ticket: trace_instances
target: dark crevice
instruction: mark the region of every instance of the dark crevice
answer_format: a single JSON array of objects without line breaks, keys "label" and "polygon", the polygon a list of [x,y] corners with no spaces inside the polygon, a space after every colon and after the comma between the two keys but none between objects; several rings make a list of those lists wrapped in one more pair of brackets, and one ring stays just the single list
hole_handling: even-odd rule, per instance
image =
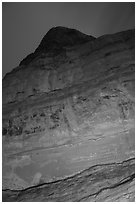
[{"label": "dark crevice", "polygon": [[[57,200],[64,201],[73,200],[80,201],[85,200],[93,196],[96,198],[101,192],[105,190],[117,188],[117,187],[122,185],[127,184],[132,181],[135,177],[134,170],[134,158],[132,158],[125,161],[118,163],[101,164],[93,166],[72,176],[48,183],[39,184],[39,185],[31,187],[21,190],[11,190],[7,189],[3,190],[3,201],[9,201],[11,197],[12,201],[28,201],[33,199],[34,200],[38,197],[41,201],[41,198],[46,200],[44,201],[48,201],[49,199],[59,201]],[[86,192],[82,190],[82,186],[86,186],[85,185],[87,186],[87,191],[94,193],[86,195],[84,195]],[[114,184],[115,178],[119,178],[120,181],[116,183],[116,181]],[[93,191],[97,190],[95,189],[99,189],[95,192],[93,192]],[[59,191],[63,193],[60,195]],[[124,177],[125,174],[125,179]],[[51,197],[49,198],[50,195]],[[80,196],[81,198],[78,197]]]}]

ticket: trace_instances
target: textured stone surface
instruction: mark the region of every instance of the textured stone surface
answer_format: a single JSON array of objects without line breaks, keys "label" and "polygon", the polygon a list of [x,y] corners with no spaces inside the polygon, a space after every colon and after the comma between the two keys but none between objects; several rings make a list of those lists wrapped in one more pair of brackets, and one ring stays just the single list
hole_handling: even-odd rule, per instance
[{"label": "textured stone surface", "polygon": [[121,163],[113,163],[106,165],[99,165],[91,167],[80,173],[72,177],[61,180],[54,182],[45,184],[30,188],[20,191],[13,191],[7,190],[3,191],[3,201],[11,201],[11,202],[15,201],[19,202],[20,201],[26,201],[30,202],[37,201],[47,201],[56,202],[54,201],[61,202],[66,201],[70,202],[77,201],[102,202],[106,201],[109,202],[113,201],[118,202],[123,202],[128,201],[133,202],[135,193],[134,187],[135,179],[134,169],[135,167],[134,159],[131,159]]},{"label": "textured stone surface", "polygon": [[[87,36],[75,30],[58,27],[50,30],[41,42],[35,52],[23,60],[18,67],[4,77],[3,82],[3,189],[11,189],[3,191],[5,200],[7,194],[13,196],[13,199],[26,201],[31,199],[39,201],[53,200],[58,201],[83,201],[86,195],[85,201],[126,201],[134,201],[134,167],[133,163],[134,159],[134,143],[135,137],[134,128],[134,73],[135,69],[134,50],[134,30],[129,30],[111,35],[107,35],[97,38]],[[19,190],[47,182],[53,182],[48,184],[48,193],[52,188],[59,178],[61,182],[57,182],[57,192],[61,188],[67,194],[57,194],[48,198],[48,194],[42,194],[46,187],[42,185],[40,196],[30,190],[21,191],[18,199],[15,195],[19,194],[9,190]],[[93,187],[92,182],[85,180],[85,172],[90,175],[92,171],[96,189],[93,193],[99,192],[98,196],[90,196]],[[94,164],[106,183],[107,182],[106,173],[108,170],[109,184],[102,184],[102,178],[98,178],[94,173]],[[76,175],[71,177],[72,189],[65,190],[64,183],[71,175]],[[71,196],[73,189],[78,193]],[[80,180],[72,180],[80,175]],[[34,187],[35,190],[39,192],[39,187]],[[81,193],[83,187],[86,192]],[[83,186],[79,183],[82,179]],[[123,170],[125,164],[128,167]],[[77,173],[83,171],[83,173]]]}]

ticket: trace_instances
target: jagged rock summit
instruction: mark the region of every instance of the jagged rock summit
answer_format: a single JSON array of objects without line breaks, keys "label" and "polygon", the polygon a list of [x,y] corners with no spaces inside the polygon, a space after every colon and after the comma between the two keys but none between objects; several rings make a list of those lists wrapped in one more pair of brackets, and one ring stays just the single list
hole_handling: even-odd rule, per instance
[{"label": "jagged rock summit", "polygon": [[3,188],[3,201],[104,201],[134,201],[135,193],[135,122],[134,118],[135,98],[135,93],[134,89],[135,81],[135,41],[134,30],[125,31],[110,35],[106,35],[96,38],[81,33],[75,30],[62,27],[57,27],[51,29],[45,36],[36,50],[22,61],[19,66],[6,75],[3,80],[3,126],[2,138],[3,146],[3,178],[2,182]]}]

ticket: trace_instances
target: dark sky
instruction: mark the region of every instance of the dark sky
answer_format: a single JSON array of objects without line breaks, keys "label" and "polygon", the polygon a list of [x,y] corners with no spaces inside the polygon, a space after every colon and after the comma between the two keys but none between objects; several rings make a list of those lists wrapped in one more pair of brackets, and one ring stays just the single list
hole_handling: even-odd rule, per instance
[{"label": "dark sky", "polygon": [[51,27],[58,26],[64,26],[68,27],[75,28],[87,34],[97,37],[105,34],[118,32],[124,30],[134,28],[135,20],[135,12],[134,3],[130,2],[131,3],[111,3],[113,2],[105,3],[95,3],[91,2],[87,3],[82,2],[78,3],[72,2],[50,3],[46,2],[42,3],[34,3],[4,2],[2,9],[2,52],[3,72],[3,76],[17,66],[21,60],[36,49],[40,42],[43,37]]}]

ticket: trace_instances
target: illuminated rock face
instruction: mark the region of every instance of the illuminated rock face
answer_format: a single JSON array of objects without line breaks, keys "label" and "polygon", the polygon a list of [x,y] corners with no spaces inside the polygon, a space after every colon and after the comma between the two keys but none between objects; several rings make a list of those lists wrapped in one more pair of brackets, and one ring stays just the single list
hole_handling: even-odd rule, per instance
[{"label": "illuminated rock face", "polygon": [[[18,67],[4,77],[3,82],[3,189],[22,189],[47,182],[53,182],[42,186],[40,190],[35,186],[35,197],[33,190],[21,192],[20,200],[29,201],[119,201],[134,201],[134,152],[135,146],[134,141],[135,137],[134,128],[134,73],[135,69],[134,48],[134,30],[125,31],[111,35],[106,35],[96,39],[93,37],[84,35],[78,31],[61,27],[57,27],[50,30],[41,42],[38,48],[30,55],[23,60]],[[42,193],[48,190],[49,194],[54,192],[49,191],[52,186],[54,189],[66,189],[68,196],[62,197],[57,190],[55,197]],[[4,190],[3,197],[4,201],[12,196],[13,200],[17,200],[16,193]],[[90,180],[86,181],[86,175],[90,177],[91,171],[94,178]],[[71,179],[62,180],[64,177],[73,176]],[[82,186],[84,186],[85,191],[82,195]],[[72,190],[67,186],[68,184],[72,185]],[[41,192],[38,197],[36,191]],[[92,190],[96,194],[91,196]],[[73,189],[75,192],[75,196],[72,195]],[[97,187],[96,192],[92,189]],[[60,179],[57,183],[53,181]],[[98,176],[104,175],[104,178]],[[86,170],[79,174],[82,170]]]}]

